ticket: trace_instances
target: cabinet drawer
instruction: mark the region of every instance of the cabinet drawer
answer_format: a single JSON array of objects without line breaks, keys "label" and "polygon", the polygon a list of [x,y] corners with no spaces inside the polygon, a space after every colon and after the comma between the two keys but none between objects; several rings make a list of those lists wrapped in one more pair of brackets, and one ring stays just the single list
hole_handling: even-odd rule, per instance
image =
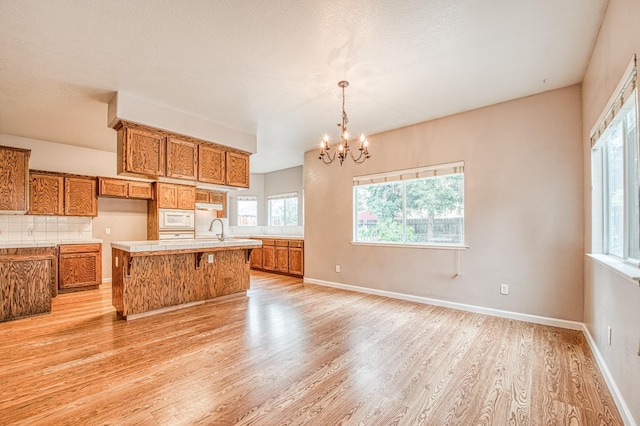
[{"label": "cabinet drawer", "polygon": [[119,179],[115,179],[99,177],[99,196],[122,197],[127,197],[128,193],[128,186],[127,181]]},{"label": "cabinet drawer", "polygon": [[290,240],[289,243],[289,247],[296,248],[300,248],[304,247],[304,241],[300,240]]},{"label": "cabinet drawer", "polygon": [[271,239],[263,239],[262,242],[263,242],[263,246],[271,246],[275,245],[275,241]]},{"label": "cabinet drawer", "polygon": [[275,245],[281,247],[288,247],[289,245],[289,241],[287,240],[275,240]]},{"label": "cabinet drawer", "polygon": [[130,181],[128,184],[128,197],[131,198],[148,199],[152,199],[152,187],[150,182],[139,182]]},{"label": "cabinet drawer", "polygon": [[82,253],[86,253],[99,252],[101,248],[101,243],[90,243],[88,244],[65,244],[59,246],[59,253],[61,254]]}]

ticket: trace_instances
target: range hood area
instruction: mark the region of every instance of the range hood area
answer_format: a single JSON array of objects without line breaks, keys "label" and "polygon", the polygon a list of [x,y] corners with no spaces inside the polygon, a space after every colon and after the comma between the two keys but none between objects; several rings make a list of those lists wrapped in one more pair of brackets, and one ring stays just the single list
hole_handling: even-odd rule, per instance
[{"label": "range hood area", "polygon": [[195,205],[195,209],[198,210],[220,211],[222,211],[224,206],[220,203],[212,203],[196,202]]}]

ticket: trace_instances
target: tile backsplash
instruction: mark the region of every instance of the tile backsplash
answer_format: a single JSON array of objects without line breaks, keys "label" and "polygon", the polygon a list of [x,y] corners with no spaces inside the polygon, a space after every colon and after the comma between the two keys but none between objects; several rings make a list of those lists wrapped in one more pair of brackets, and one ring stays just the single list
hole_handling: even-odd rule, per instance
[{"label": "tile backsplash", "polygon": [[19,242],[65,240],[88,240],[92,239],[92,217],[58,216],[5,215],[0,215],[0,242]]}]

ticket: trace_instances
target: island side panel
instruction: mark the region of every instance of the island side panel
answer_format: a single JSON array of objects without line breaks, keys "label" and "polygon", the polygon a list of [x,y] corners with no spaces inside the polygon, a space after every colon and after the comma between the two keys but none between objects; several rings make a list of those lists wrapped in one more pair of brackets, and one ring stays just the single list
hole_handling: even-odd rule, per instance
[{"label": "island side panel", "polygon": [[112,248],[112,304],[120,315],[122,315],[124,310],[124,292],[123,290],[124,284],[123,273],[124,269],[123,265],[128,261],[128,253],[118,249]]},{"label": "island side panel", "polygon": [[215,253],[215,262],[214,279],[210,288],[210,298],[218,297],[236,293],[248,290],[250,285],[250,266],[247,254],[247,249],[236,250],[220,251]]}]

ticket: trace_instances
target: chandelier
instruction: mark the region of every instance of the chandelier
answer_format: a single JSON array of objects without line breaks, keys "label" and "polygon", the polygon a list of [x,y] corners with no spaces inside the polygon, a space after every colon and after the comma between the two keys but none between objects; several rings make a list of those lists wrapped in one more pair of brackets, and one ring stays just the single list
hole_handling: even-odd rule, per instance
[{"label": "chandelier", "polygon": [[349,81],[340,81],[338,85],[342,90],[342,123],[336,124],[340,129],[340,143],[332,156],[330,153],[329,138],[326,133],[321,143],[321,148],[319,158],[328,166],[338,158],[341,166],[348,154],[355,164],[360,164],[370,157],[368,150],[368,141],[363,133],[359,139],[360,145],[358,149],[359,153],[356,157],[349,143],[349,134],[347,129],[348,119],[345,109],[345,96],[344,91],[349,85]]}]

